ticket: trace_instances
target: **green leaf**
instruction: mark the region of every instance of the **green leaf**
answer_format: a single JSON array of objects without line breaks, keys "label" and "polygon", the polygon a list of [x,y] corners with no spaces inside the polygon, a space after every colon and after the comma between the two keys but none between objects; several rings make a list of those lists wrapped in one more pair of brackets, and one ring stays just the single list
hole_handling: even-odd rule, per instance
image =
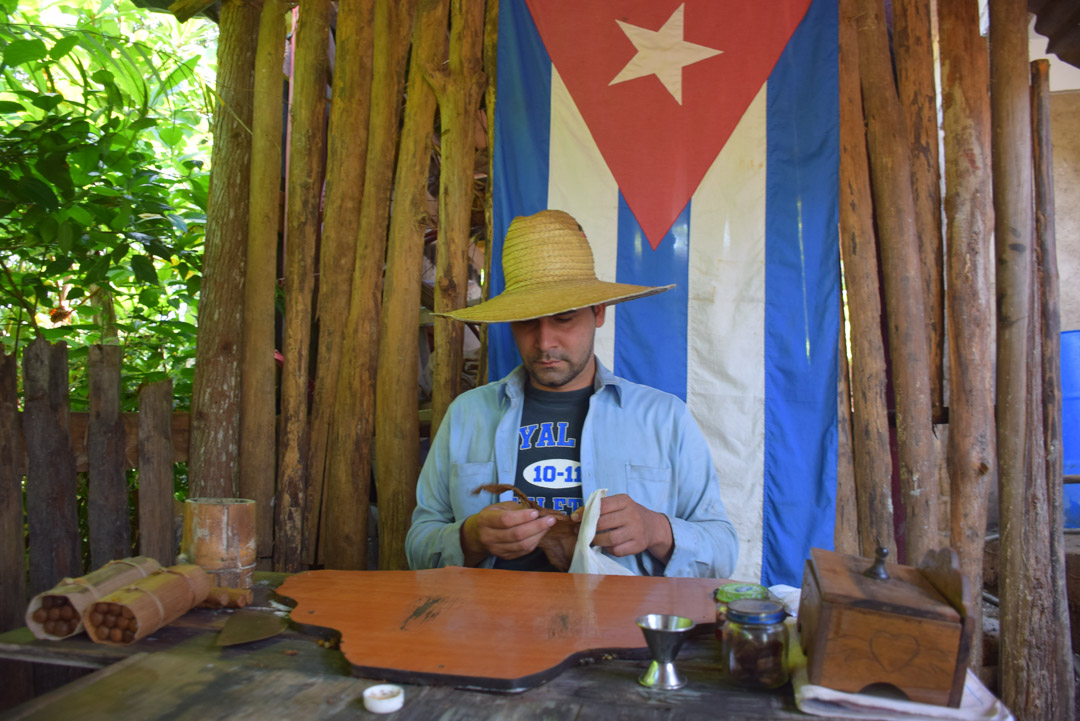
[{"label": "green leaf", "polygon": [[67,209],[69,217],[77,222],[83,227],[87,227],[92,226],[95,222],[94,216],[84,208],[79,206],[73,206]]},{"label": "green leaf", "polygon": [[145,306],[152,306],[156,305],[160,296],[160,293],[152,289],[146,288],[139,292],[138,298],[140,303]]},{"label": "green leaf", "polygon": [[48,50],[44,42],[38,38],[18,39],[11,42],[4,48],[2,59],[4,64],[15,67],[27,63],[44,59],[48,54]]},{"label": "green leaf", "polygon": [[65,35],[56,41],[48,54],[51,60],[55,61],[59,60],[68,54],[78,44],[78,37],[74,35]]},{"label": "green leaf", "polygon": [[8,101],[0,101],[0,113],[8,113],[23,112],[25,111],[25,107],[19,103],[12,101]]},{"label": "green leaf", "polygon": [[136,279],[152,285],[158,285],[158,280],[156,271],[152,259],[144,255],[136,255],[131,257],[131,268]]},{"label": "green leaf", "polygon": [[55,210],[59,204],[56,196],[50,188],[43,182],[33,177],[24,177],[19,179],[17,186],[20,195],[26,200],[32,203],[36,203],[49,211]]},{"label": "green leaf", "polygon": [[128,127],[129,130],[141,130],[147,128],[156,126],[158,123],[157,119],[148,117],[142,117],[131,123]]},{"label": "green leaf", "polygon": [[66,99],[60,94],[40,94],[32,100],[33,105],[47,112],[54,110],[59,104]]},{"label": "green leaf", "polygon": [[158,134],[163,143],[171,147],[175,147],[181,143],[184,138],[184,134],[182,129],[176,126],[158,127]]}]

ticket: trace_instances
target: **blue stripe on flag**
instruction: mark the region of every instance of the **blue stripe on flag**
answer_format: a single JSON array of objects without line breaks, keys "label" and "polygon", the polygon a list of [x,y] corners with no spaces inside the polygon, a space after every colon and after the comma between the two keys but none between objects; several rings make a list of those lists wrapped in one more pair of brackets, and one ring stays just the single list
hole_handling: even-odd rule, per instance
[{"label": "blue stripe on flag", "polygon": [[766,444],[764,466],[764,527],[762,583],[799,585],[809,547],[832,548],[835,516],[836,451],[837,434],[836,393],[839,324],[837,210],[838,165],[837,0],[814,0],[769,78],[767,86],[767,216],[765,343]]},{"label": "blue stripe on flag", "polygon": [[687,348],[688,257],[690,204],[686,206],[657,248],[653,250],[620,191],[618,217],[618,255],[616,267],[616,281],[624,283],[653,286],[675,283],[676,287],[664,293],[617,306],[617,322],[615,328],[615,351],[613,372],[628,379],[666,391],[686,401]]},{"label": "blue stripe on flag", "polygon": [[[551,85],[551,64],[525,0],[501,0],[499,15],[498,73],[493,164],[493,244],[490,298],[500,293],[505,285],[500,259],[505,234],[514,216],[534,214],[547,207],[548,187]],[[489,325],[489,378],[495,381],[508,373],[521,362],[507,323]]]}]

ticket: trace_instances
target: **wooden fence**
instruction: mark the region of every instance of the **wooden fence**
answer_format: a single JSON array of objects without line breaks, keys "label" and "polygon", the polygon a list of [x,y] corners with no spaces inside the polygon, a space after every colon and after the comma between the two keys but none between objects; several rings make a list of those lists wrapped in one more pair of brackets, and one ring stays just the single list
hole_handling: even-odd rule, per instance
[{"label": "wooden fence", "polygon": [[[120,346],[91,346],[88,356],[89,410],[82,413],[69,411],[68,350],[64,342],[52,345],[40,338],[24,348],[22,364],[23,412],[19,412],[16,359],[0,350],[0,579],[0,631],[22,625],[28,597],[52,587],[60,579],[84,574],[83,538],[79,527],[77,495],[81,473],[86,473],[86,498],[90,568],[96,568],[110,560],[138,554],[153,557],[164,565],[174,563],[177,545],[174,529],[174,462],[188,460],[188,414],[172,411],[172,380],[166,380],[140,388],[138,413],[121,413]],[[137,509],[130,508],[127,470],[138,469]]]}]

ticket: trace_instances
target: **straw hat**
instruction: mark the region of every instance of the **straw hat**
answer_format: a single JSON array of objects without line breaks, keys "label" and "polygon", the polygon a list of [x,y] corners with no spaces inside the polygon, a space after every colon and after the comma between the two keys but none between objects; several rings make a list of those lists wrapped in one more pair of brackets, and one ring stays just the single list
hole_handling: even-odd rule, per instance
[{"label": "straw hat", "polygon": [[513,322],[553,315],[600,304],[613,304],[663,292],[675,285],[652,287],[600,281],[596,277],[592,252],[584,233],[574,218],[562,210],[543,210],[533,215],[515,217],[507,232],[502,255],[502,262],[506,286],[501,294],[477,305],[437,315],[474,323]]}]

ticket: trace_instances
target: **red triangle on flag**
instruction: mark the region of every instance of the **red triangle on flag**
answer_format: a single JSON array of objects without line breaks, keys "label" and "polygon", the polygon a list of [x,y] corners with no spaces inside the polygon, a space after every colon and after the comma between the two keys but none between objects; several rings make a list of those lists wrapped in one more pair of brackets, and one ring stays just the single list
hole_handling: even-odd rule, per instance
[{"label": "red triangle on flag", "polygon": [[808,7],[811,0],[777,0],[773,3],[718,0],[527,0],[533,19],[548,52],[626,200],[652,246],[656,248],[691,197],[771,71]]}]

